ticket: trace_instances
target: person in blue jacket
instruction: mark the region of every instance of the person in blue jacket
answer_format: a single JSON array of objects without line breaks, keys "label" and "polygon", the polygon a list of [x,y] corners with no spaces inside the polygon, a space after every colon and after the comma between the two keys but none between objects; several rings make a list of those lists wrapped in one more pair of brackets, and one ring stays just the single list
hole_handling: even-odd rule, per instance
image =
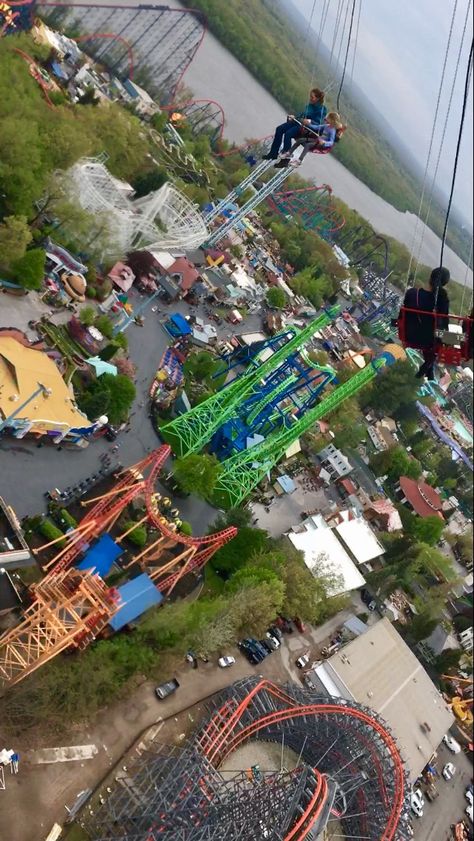
[{"label": "person in blue jacket", "polygon": [[310,99],[308,104],[304,110],[297,118],[301,123],[296,122],[294,115],[288,115],[287,121],[276,128],[274,138],[269,153],[263,156],[263,160],[277,160],[281,145],[283,140],[283,152],[288,153],[292,143],[298,135],[301,129],[300,123],[309,124],[322,124],[327,113],[327,109],[324,104],[325,96],[324,92],[317,88],[313,88],[310,92]]}]

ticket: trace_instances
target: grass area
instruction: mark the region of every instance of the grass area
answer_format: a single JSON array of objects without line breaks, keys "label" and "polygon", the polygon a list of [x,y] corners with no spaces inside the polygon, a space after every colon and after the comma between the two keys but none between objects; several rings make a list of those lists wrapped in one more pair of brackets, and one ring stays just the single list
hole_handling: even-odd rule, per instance
[{"label": "grass area", "polygon": [[73,357],[75,356],[85,360],[85,352],[69,335],[64,327],[58,326],[48,323],[41,324],[41,331],[45,336],[66,358],[71,365],[73,365]]},{"label": "grass area", "polygon": [[216,573],[211,564],[207,564],[205,568],[204,577],[206,595],[218,595],[222,593],[226,584],[221,577]]},{"label": "grass area", "polygon": [[80,826],[76,824],[72,824],[64,829],[61,838],[65,841],[90,841],[90,836]]}]

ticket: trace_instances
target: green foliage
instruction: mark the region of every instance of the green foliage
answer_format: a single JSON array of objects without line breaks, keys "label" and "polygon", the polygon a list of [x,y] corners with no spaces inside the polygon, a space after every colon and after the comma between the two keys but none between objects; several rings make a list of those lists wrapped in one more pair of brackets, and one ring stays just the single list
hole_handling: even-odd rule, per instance
[{"label": "green foliage", "polygon": [[44,278],[46,254],[43,249],[36,248],[26,252],[23,256],[13,261],[12,264],[13,275],[16,281],[27,290],[35,290],[40,289]]},{"label": "green foliage", "polygon": [[81,324],[87,327],[92,326],[94,322],[96,316],[96,312],[93,306],[85,306],[80,310],[79,317]]},{"label": "green foliage", "polygon": [[121,374],[114,376],[110,374],[104,374],[99,378],[91,381],[83,391],[77,395],[77,402],[79,407],[87,416],[90,420],[94,420],[102,414],[106,414],[110,422],[114,424],[123,422],[127,417],[136,394],[136,388],[129,378]]},{"label": "green foliage", "polygon": [[[128,540],[139,548],[144,548],[147,542],[147,529],[145,523],[140,525],[136,525],[133,529],[127,536]],[[127,531],[129,529],[134,525],[132,521],[126,521],[123,527],[123,531]]]},{"label": "green foliage", "polygon": [[450,669],[457,668],[459,667],[460,660],[463,653],[462,649],[447,649],[435,658],[434,666],[438,674],[444,674],[448,673]]},{"label": "green foliage", "polygon": [[242,526],[235,537],[221,548],[212,558],[211,563],[214,569],[225,576],[229,574],[237,571],[253,558],[253,556],[264,551],[268,542],[268,536],[265,530],[252,528],[249,526]]},{"label": "green foliage", "polygon": [[133,182],[132,186],[134,187],[136,197],[138,198],[146,195],[153,191],[156,191],[168,181],[168,176],[166,170],[159,168],[155,168],[137,176]]},{"label": "green foliage", "polygon": [[420,543],[424,543],[430,546],[434,546],[439,542],[446,523],[440,518],[436,516],[430,516],[428,517],[416,517],[413,525],[413,529],[412,533],[414,538]]},{"label": "green foliage", "polygon": [[181,533],[185,535],[192,536],[193,532],[192,527],[190,523],[186,521],[182,521],[179,529]]},{"label": "green foliage", "polygon": [[283,309],[286,305],[286,296],[284,292],[280,287],[274,286],[269,289],[266,294],[266,300],[269,306],[274,308]]},{"label": "green foliage", "polygon": [[410,362],[406,361],[396,361],[394,365],[386,367],[384,371],[375,379],[369,388],[361,391],[361,404],[364,408],[369,406],[379,412],[391,416],[397,416],[400,410],[407,404],[413,404],[417,398],[417,393],[419,385]]},{"label": "green foliage", "polygon": [[423,613],[414,616],[411,621],[409,631],[410,636],[415,643],[420,642],[428,638],[435,629],[438,623],[437,619],[430,616],[429,614]]},{"label": "green foliage", "polygon": [[86,297],[90,299],[96,299],[97,297],[97,290],[95,286],[88,284],[86,288]]},{"label": "green foliage", "polygon": [[[52,521],[47,518],[41,520],[38,528],[39,532],[47,539],[47,543],[58,538],[62,537],[63,533]],[[60,547],[65,545],[65,541],[60,541],[58,544]]]},{"label": "green foliage", "polygon": [[94,325],[102,334],[106,338],[110,340],[113,338],[113,323],[107,315],[97,315],[94,321]]},{"label": "green foliage", "polygon": [[32,235],[27,224],[27,220],[25,216],[7,216],[0,225],[0,267],[4,268],[8,268],[14,263],[25,255],[26,249],[32,239]]},{"label": "green foliage", "polygon": [[189,355],[184,364],[184,371],[186,376],[199,382],[207,382],[215,371],[222,367],[220,363],[216,360],[215,356],[207,351],[200,351]]},{"label": "green foliage", "polygon": [[193,494],[202,498],[207,498],[211,495],[222,469],[215,456],[207,455],[192,454],[175,461],[173,472],[175,478],[182,490],[186,493]]},{"label": "green foliage", "polygon": [[391,482],[396,482],[402,476],[406,476],[413,479],[417,479],[421,474],[421,467],[420,463],[409,455],[403,447],[398,445],[374,454],[370,460],[370,466],[376,476],[387,475]]},{"label": "green foliage", "polygon": [[59,523],[67,529],[71,528],[74,529],[77,527],[77,522],[73,516],[64,508],[59,510]]}]

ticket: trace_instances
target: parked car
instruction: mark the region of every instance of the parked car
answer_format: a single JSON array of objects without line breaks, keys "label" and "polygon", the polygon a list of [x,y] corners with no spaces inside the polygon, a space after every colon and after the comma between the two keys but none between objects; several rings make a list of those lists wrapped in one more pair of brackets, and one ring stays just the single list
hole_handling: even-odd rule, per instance
[{"label": "parked car", "polygon": [[294,617],[293,621],[297,629],[300,633],[304,633],[306,629],[304,624],[302,620],[298,617]]},{"label": "parked car", "polygon": [[414,814],[419,818],[423,817],[423,808],[425,804],[424,799],[422,793],[420,789],[417,789],[411,792],[410,801],[411,808]]},{"label": "parked car", "polygon": [[448,748],[452,753],[457,754],[461,752],[461,747],[457,741],[449,734],[446,734],[443,738],[443,742]]},{"label": "parked car", "polygon": [[471,805],[474,803],[474,797],[472,789],[472,785],[466,789],[465,793],[465,797]]},{"label": "parked car", "polygon": [[238,643],[239,650],[240,648],[251,663],[255,664],[260,662],[267,656],[268,652],[254,640],[250,639],[246,639]]},{"label": "parked car", "polygon": [[180,685],[177,679],[173,678],[173,679],[161,684],[155,688],[155,693],[158,699],[162,700],[166,698],[172,694],[178,689]]},{"label": "parked car", "polygon": [[283,638],[283,636],[282,632],[279,627],[275,626],[277,625],[271,625],[267,630],[268,634],[269,633],[281,642]]},{"label": "parked car", "polygon": [[431,782],[426,788],[426,796],[429,801],[432,802],[439,796],[439,792],[435,785]]},{"label": "parked car", "polygon": [[218,661],[218,665],[222,668],[224,668],[232,666],[236,661],[234,657],[232,656],[221,656]]},{"label": "parked car", "polygon": [[280,646],[281,644],[279,639],[274,634],[267,631],[266,634],[266,641],[269,646],[270,644],[270,646],[272,650],[277,650]]},{"label": "parked car", "polygon": [[455,766],[451,763],[446,763],[442,770],[442,774],[445,780],[449,781],[455,775],[456,771],[456,770]]},{"label": "parked car", "polygon": [[471,803],[466,807],[465,811],[471,822],[472,823],[474,822],[473,819],[474,807],[472,803]]},{"label": "parked car", "polygon": [[297,668],[301,669],[308,665],[310,659],[309,654],[305,654],[301,656],[296,660],[296,664]]}]

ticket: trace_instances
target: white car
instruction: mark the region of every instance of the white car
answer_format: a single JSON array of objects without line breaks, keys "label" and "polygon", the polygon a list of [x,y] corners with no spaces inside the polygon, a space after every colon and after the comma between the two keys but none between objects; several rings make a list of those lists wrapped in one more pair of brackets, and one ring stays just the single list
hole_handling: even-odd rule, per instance
[{"label": "white car", "polygon": [[469,787],[465,792],[465,797],[468,801],[471,806],[473,805],[474,801],[474,797],[473,793]]},{"label": "white car", "polygon": [[296,665],[299,669],[303,669],[304,667],[308,665],[310,659],[309,654],[304,654],[296,660]]},{"label": "white car", "polygon": [[447,763],[443,768],[442,770],[442,774],[445,780],[450,780],[455,774],[456,770],[455,766],[451,763]]},{"label": "white car", "polygon": [[472,824],[474,822],[473,820],[473,816],[474,808],[472,803],[471,803],[466,807],[465,812],[469,818]]},{"label": "white car", "polygon": [[457,741],[449,734],[446,734],[443,738],[443,742],[448,748],[452,753],[457,754],[461,752],[461,747]]},{"label": "white car", "polygon": [[410,800],[411,809],[415,816],[419,818],[423,818],[423,807],[424,803],[422,801],[422,797],[421,799],[417,796],[418,792],[412,792]]},{"label": "white car", "polygon": [[273,634],[267,631],[266,634],[266,639],[268,643],[273,650],[275,650],[279,648],[281,644],[280,640]]},{"label": "white car", "polygon": [[229,667],[233,665],[236,661],[234,657],[232,656],[224,656],[218,659],[218,665],[223,668]]}]

